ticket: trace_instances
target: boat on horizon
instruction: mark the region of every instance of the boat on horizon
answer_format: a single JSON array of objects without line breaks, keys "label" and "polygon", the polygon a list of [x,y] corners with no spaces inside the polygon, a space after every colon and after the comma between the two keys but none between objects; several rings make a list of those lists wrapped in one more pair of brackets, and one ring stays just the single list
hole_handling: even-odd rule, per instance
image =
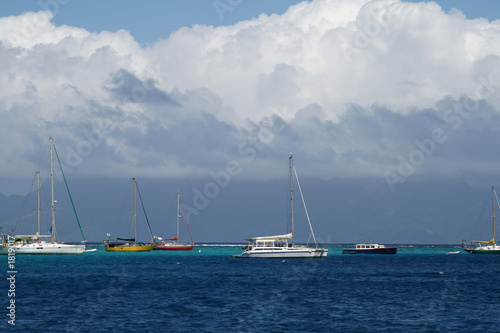
[{"label": "boat on horizon", "polygon": [[343,249],[342,254],[396,254],[397,252],[397,247],[393,246],[388,247],[384,245],[378,244],[368,243],[370,244],[356,244],[355,248],[345,248]]},{"label": "boat on horizon", "polygon": [[182,251],[191,251],[194,246],[194,242],[192,236],[187,218],[183,207],[184,216],[187,226],[191,239],[191,243],[179,243],[179,221],[181,216],[180,211],[181,200],[179,191],[177,193],[177,234],[174,238],[163,239],[159,237],[155,237],[154,250],[159,250]]},{"label": "boat on horizon", "polygon": [[488,241],[477,241],[473,240],[469,243],[468,241],[464,240],[462,242],[462,247],[464,251],[473,254],[500,254],[500,245],[495,244],[495,200],[498,205],[498,197],[495,190],[494,186],[492,186],[492,208],[493,212],[492,216],[493,232],[493,238]]},{"label": "boat on horizon", "polygon": [[[39,254],[43,255],[54,254],[82,254],[86,248],[86,241],[80,225],[80,230],[84,239],[82,243],[78,244],[64,243],[58,242],[56,236],[55,209],[54,188],[53,153],[55,149],[52,137],[49,138],[50,150],[50,166],[51,188],[51,234],[45,235],[41,235],[41,214],[40,191],[40,170],[36,171],[37,185],[37,212],[38,230],[35,235],[9,235],[5,234],[1,235],[2,246],[0,250],[0,254],[8,254],[11,250],[16,254]],[[63,174],[64,181],[66,181],[56,150],[56,155]],[[69,192],[69,188],[66,183],[69,195],[72,203],[71,195]],[[76,215],[76,209],[74,211],[79,225],[78,215]]]},{"label": "boat on horizon", "polygon": [[[242,247],[245,252],[232,256],[236,258],[322,258],[327,257],[328,249],[318,247],[314,234],[300,186],[296,170],[293,165],[293,154],[290,152],[289,159],[290,186],[291,232],[284,235],[255,237],[247,239],[248,243]],[[293,204],[293,175],[294,173],[302,200],[307,218],[310,226],[311,234],[317,247],[299,246],[294,243],[294,227]]]},{"label": "boat on horizon", "polygon": [[[133,218],[134,234],[134,238],[116,238],[116,240],[111,240],[109,232],[107,235],[109,239],[104,241],[105,246],[105,250],[111,252],[115,251],[128,252],[137,252],[150,251],[154,249],[154,245],[150,243],[145,243],[137,242],[137,224],[136,201],[136,179],[132,177],[133,195]],[[148,225],[149,228],[149,222]],[[151,228],[150,232],[151,234]]]}]

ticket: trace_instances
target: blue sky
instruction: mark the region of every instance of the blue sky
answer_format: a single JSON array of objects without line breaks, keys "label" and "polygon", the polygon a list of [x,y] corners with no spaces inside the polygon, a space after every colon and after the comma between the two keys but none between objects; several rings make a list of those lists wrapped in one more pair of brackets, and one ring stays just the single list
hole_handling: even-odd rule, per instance
[{"label": "blue sky", "polygon": [[[0,4],[0,16],[18,15],[26,11],[38,11],[47,8],[55,13],[53,21],[57,26],[63,24],[85,28],[91,32],[99,32],[105,30],[114,32],[121,29],[127,30],[144,46],[169,37],[170,33],[182,27],[189,27],[195,24],[211,25],[215,26],[235,24],[240,21],[255,18],[262,14],[283,14],[289,6],[301,2],[297,0],[193,0],[187,1],[171,0],[167,1],[155,0],[140,1],[128,0],[109,0],[105,1],[93,0],[52,1],[30,0],[3,0]],[[470,19],[483,17],[491,20],[500,19],[500,2],[491,0],[438,0],[437,2],[447,13],[453,8],[459,9]]]},{"label": "blue sky", "polygon": [[[104,1],[90,0],[88,1],[70,1],[66,4],[58,6],[56,10],[48,6],[53,12],[58,11],[54,18],[54,22],[58,25],[65,24],[82,27],[93,32],[98,32],[103,30],[114,31],[126,29],[141,43],[153,43],[161,38],[165,39],[174,31],[182,27],[189,27],[194,24],[215,25],[213,26],[233,24],[239,21],[253,18],[263,13],[270,14],[274,13],[281,14],[292,4],[299,2],[287,0],[266,1],[262,0],[248,1],[211,1],[203,0],[181,1],[134,1],[128,0],[122,1],[116,0]],[[39,4],[44,1],[9,1],[2,2],[1,14],[6,15],[18,15],[26,11],[38,11],[44,6]]]}]

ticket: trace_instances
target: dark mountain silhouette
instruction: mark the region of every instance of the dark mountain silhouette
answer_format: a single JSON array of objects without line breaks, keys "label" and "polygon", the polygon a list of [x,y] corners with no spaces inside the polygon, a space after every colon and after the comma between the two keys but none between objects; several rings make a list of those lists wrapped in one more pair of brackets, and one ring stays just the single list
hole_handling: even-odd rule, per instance
[{"label": "dark mountain silhouette", "polygon": [[[314,178],[300,179],[312,224],[318,241],[325,243],[344,243],[367,242],[391,243],[458,244],[464,239],[491,239],[491,196],[489,187],[473,188],[466,181],[458,179],[419,179],[415,176],[397,187],[396,191],[391,192],[385,181],[379,178],[322,180]],[[175,194],[180,191],[185,210],[188,215],[193,237],[197,243],[210,242],[242,242],[249,237],[284,233],[289,231],[288,182],[286,178],[267,181],[230,180],[227,184],[210,179],[196,180],[165,180],[137,178],[140,192],[154,235],[163,237],[175,235],[176,204]],[[131,233],[132,217],[132,193],[130,187],[131,179],[105,178],[79,179],[70,182],[71,193],[86,237],[89,241],[102,241],[108,232],[114,237],[125,237]],[[62,241],[79,241],[81,237],[74,214],[63,183],[56,182],[57,231]],[[5,196],[0,193],[0,225],[5,233],[15,228],[26,198],[22,196]],[[295,203],[296,239],[300,242],[308,241],[309,232],[298,189],[294,187]],[[35,231],[36,217],[36,195],[32,194],[27,202],[24,217],[17,227],[17,233],[30,233]],[[139,239],[146,241],[150,238],[144,217],[142,205],[137,196],[137,210]],[[50,222],[47,195],[44,195],[44,232],[49,232]],[[189,238],[184,222],[181,226],[181,238]]]}]

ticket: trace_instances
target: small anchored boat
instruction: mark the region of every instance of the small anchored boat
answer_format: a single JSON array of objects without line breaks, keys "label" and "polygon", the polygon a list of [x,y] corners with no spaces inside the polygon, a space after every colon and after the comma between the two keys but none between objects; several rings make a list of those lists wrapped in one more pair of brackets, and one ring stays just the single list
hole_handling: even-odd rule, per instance
[{"label": "small anchored boat", "polygon": [[492,205],[493,212],[492,216],[493,230],[493,238],[488,241],[478,241],[472,240],[470,243],[465,240],[462,241],[462,246],[463,250],[469,253],[474,254],[500,254],[500,245],[495,244],[495,200],[498,205],[498,198],[494,186],[492,186],[492,195],[493,207]]},{"label": "small anchored boat", "polygon": [[344,248],[342,254],[396,254],[397,252],[397,247],[389,247],[379,244],[375,244],[371,243],[369,244],[356,244],[355,248]]},{"label": "small anchored boat", "polygon": [[177,233],[176,237],[165,239],[159,237],[155,237],[154,250],[159,250],[182,251],[190,251],[194,248],[194,243],[187,218],[183,207],[184,216],[187,226],[191,239],[191,243],[179,243],[179,221],[181,216],[180,213],[180,207],[182,202],[180,197],[180,193],[178,191],[177,196]]},{"label": "small anchored boat", "polygon": [[[106,251],[111,251],[134,252],[150,251],[155,247],[150,243],[140,243],[136,241],[137,237],[137,225],[136,202],[136,179],[134,178],[132,179],[133,193],[133,203],[134,209],[133,214],[134,234],[134,238],[118,238],[114,240],[109,239],[110,235],[108,232],[108,240],[104,241]],[[151,228],[149,229],[152,236]],[[149,221],[148,226],[149,228]]]}]

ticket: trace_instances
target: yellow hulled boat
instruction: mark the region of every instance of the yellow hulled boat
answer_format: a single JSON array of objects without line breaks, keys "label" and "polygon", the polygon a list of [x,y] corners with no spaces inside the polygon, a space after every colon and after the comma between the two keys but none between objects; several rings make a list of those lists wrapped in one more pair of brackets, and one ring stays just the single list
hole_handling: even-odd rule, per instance
[{"label": "yellow hulled boat", "polygon": [[[136,214],[136,182],[135,178],[132,179],[133,185],[133,199],[134,213],[133,217],[134,229],[134,238],[132,239],[118,238],[114,240],[109,239],[104,241],[106,251],[111,251],[134,252],[140,252],[149,251],[153,250],[154,246],[153,244],[140,243],[136,242],[137,237]],[[108,238],[110,235],[108,232]],[[148,224],[149,227],[149,221]]]},{"label": "yellow hulled boat", "polygon": [[105,250],[108,251],[115,251],[130,252],[134,252],[149,251],[153,250],[154,246],[141,243],[134,243],[130,244],[126,243],[124,244],[113,243],[109,243],[105,242],[105,246],[106,246]]}]

